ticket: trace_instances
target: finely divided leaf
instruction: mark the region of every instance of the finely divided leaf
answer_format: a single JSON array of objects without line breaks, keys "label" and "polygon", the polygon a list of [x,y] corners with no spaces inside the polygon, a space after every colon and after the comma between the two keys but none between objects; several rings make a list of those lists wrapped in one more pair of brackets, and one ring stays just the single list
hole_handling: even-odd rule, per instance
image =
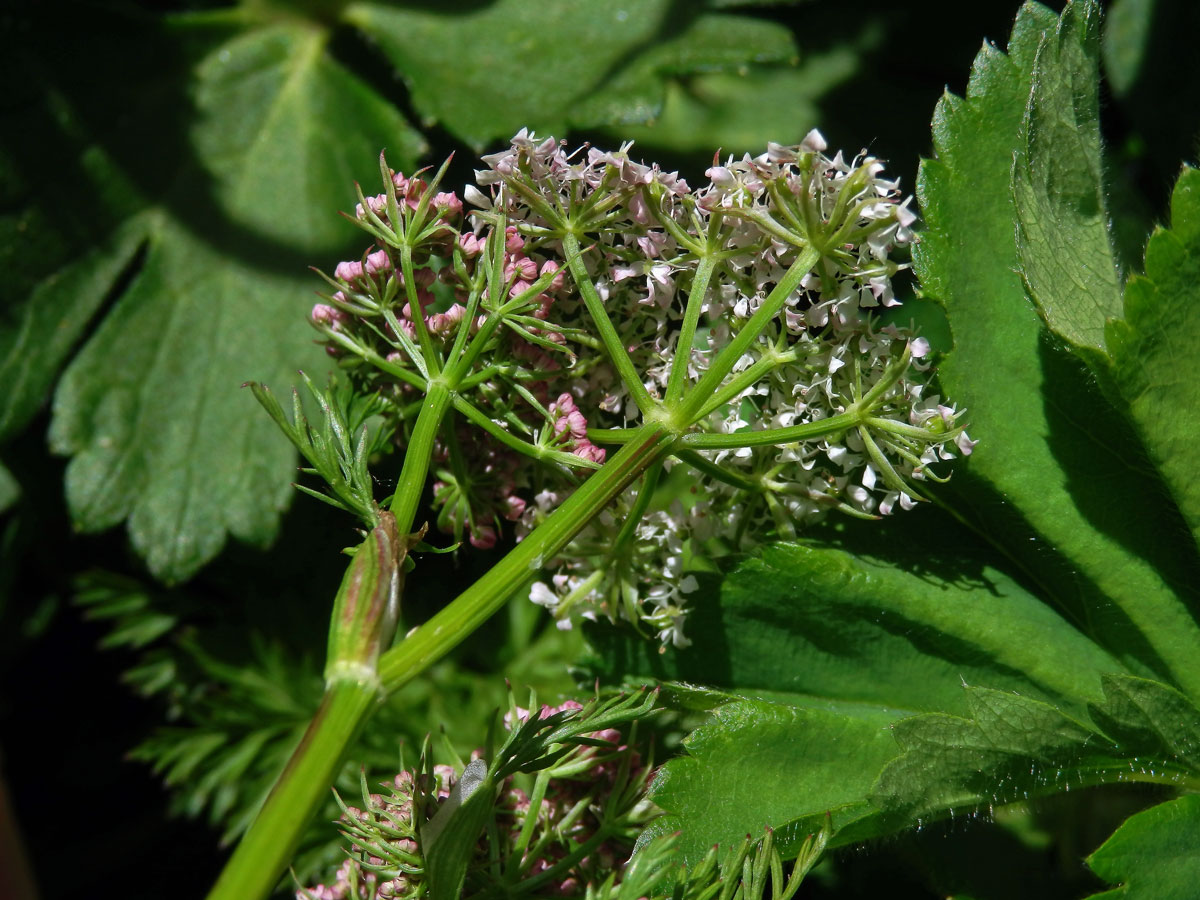
[{"label": "finely divided leaf", "polygon": [[1200,875],[1200,795],[1189,794],[1132,816],[1087,860],[1093,871],[1108,882],[1122,884],[1119,888],[1095,896],[1095,900],[1106,898],[1126,900],[1191,900],[1195,897]]},{"label": "finely divided leaf", "polygon": [[1104,203],[1098,103],[1099,7],[1093,2],[1075,2],[1066,7],[1056,30],[1041,40],[1032,74],[1032,83],[1013,171],[1013,190],[1017,214],[1017,247],[1025,284],[1050,329],[1070,344],[1088,351],[1104,350],[1104,323],[1121,312],[1120,286],[1108,233],[1108,218]]},{"label": "finely divided leaf", "polygon": [[1127,428],[1074,358],[1059,352],[1044,340],[1038,316],[1025,295],[1014,236],[1015,213],[1010,184],[1013,155],[1020,147],[1021,125],[1032,86],[1036,51],[1057,20],[1044,7],[1028,4],[1019,13],[1006,56],[987,45],[977,57],[965,99],[945,95],[934,116],[936,159],[923,162],[918,187],[927,227],[913,255],[924,293],[944,303],[956,345],[938,371],[946,395],[970,411],[970,433],[982,443],[942,496],[1015,562],[1094,639],[1134,672],[1170,679],[1193,695],[1200,695],[1200,631],[1184,599],[1194,594],[1196,551],[1181,543],[1171,509]]},{"label": "finely divided leaf", "polygon": [[1200,544],[1200,438],[1200,385],[1195,378],[1196,361],[1200,358],[1200,170],[1185,167],[1172,194],[1170,229],[1157,229],[1146,248],[1145,275],[1131,278],[1125,292],[1124,319],[1109,324],[1108,338],[1115,380],[1128,403],[1133,424],[1169,489],[1196,541]]}]

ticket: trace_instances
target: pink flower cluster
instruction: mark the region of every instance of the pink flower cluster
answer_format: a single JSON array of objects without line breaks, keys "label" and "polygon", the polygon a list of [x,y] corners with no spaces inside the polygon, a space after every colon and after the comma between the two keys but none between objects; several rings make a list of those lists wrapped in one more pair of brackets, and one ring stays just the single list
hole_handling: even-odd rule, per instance
[{"label": "pink flower cluster", "polygon": [[[629,854],[636,831],[657,813],[644,797],[652,772],[643,765],[639,752],[625,744],[621,731],[610,727],[586,735],[603,745],[578,745],[546,770],[551,780],[535,810],[527,793],[508,778],[496,786],[493,813],[497,828],[482,835],[475,852],[479,865],[471,870],[485,872],[490,859],[508,860],[523,845],[525,854],[518,859],[521,880],[537,879],[539,896],[580,897],[620,870]],[[364,808],[347,807],[342,817],[343,831],[350,840],[350,854],[329,883],[297,891],[296,900],[383,900],[422,896],[426,888],[421,830],[450,797],[459,776],[454,767],[436,765],[431,778],[404,770],[383,786],[387,793],[370,793]],[[568,701],[558,706],[544,706],[537,712],[540,721],[562,713],[574,714],[584,708],[578,702]],[[529,711],[519,708],[505,717],[505,727],[511,731],[529,719]],[[536,823],[531,841],[519,844],[531,815]],[[489,833],[501,842],[499,847],[490,844]]]}]

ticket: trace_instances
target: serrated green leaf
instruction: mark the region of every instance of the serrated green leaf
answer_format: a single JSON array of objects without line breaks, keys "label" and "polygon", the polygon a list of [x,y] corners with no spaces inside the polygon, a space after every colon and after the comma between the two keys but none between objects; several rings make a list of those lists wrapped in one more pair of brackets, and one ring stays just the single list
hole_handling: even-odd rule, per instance
[{"label": "serrated green leaf", "polygon": [[354,230],[337,220],[356,174],[365,180],[376,170],[379,147],[393,143],[396,165],[410,165],[418,143],[397,112],[324,55],[324,33],[295,26],[274,26],[239,35],[211,52],[196,70],[195,97],[201,116],[191,132],[200,161],[207,167],[220,210],[195,203],[207,181],[186,169],[165,210],[146,215],[147,250],[144,267],[64,375],[56,397],[50,442],[56,452],[74,455],[67,471],[67,497],[76,526],[85,532],[105,529],[127,517],[132,541],[155,575],[170,582],[187,578],[221,549],[228,534],[259,545],[271,540],[290,491],[292,453],[240,385],[249,380],[287,384],[299,365],[319,372],[322,362],[303,317],[312,286],[301,255],[281,247],[326,251],[355,238]]},{"label": "serrated green leaf", "polygon": [[1095,731],[1046,704],[1009,693],[968,686],[969,718],[938,714],[918,716],[898,722],[892,732],[904,752],[882,771],[871,800],[898,827],[959,810],[993,806],[1084,784],[1079,771],[1106,767],[1116,773],[1123,769],[1110,743]]},{"label": "serrated green leaf", "polygon": [[[678,78],[695,75],[703,79],[727,72],[745,76],[749,66],[795,63],[796,48],[789,30],[778,24],[748,17],[709,13],[698,16],[646,48],[612,78],[602,90],[574,105],[570,111],[570,121],[583,126],[599,123],[622,126],[612,134],[616,141],[638,140],[640,129],[627,127],[656,119],[664,108],[664,96],[678,95]],[[654,131],[668,140],[655,146],[688,147],[687,143],[675,143],[681,137],[665,127]],[[740,82],[742,100],[756,94],[744,78]],[[760,135],[770,128],[770,122],[760,122]],[[702,149],[711,150],[720,143],[704,143]],[[775,67],[767,71],[788,72],[792,69]],[[795,120],[787,119],[787,126],[796,128]]]},{"label": "serrated green leaf", "polygon": [[290,447],[240,385],[249,378],[282,382],[304,356],[320,359],[310,346],[302,311],[306,284],[302,277],[273,275],[228,258],[171,219],[155,216],[145,266],[65,373],[56,394],[50,438],[54,452],[73,455],[66,474],[67,497],[76,527],[90,532],[110,527],[127,517],[133,544],[156,576],[169,582],[186,578],[220,551],[228,532],[245,541],[262,544],[274,537],[279,513],[288,499],[293,459]]},{"label": "serrated green leaf", "polygon": [[1092,720],[1114,741],[1122,757],[1138,759],[1139,765],[1153,767],[1157,762],[1183,770],[1200,771],[1200,712],[1194,703],[1173,688],[1154,681],[1128,676],[1107,675],[1104,679],[1105,702],[1091,707]]},{"label": "serrated green leaf", "polygon": [[1105,678],[1106,701],[1091,706],[1093,718],[1105,733],[1048,705],[1014,694],[973,687],[966,689],[970,711],[968,718],[939,714],[922,715],[898,722],[892,730],[904,752],[885,767],[870,799],[894,828],[964,810],[969,811],[1097,784],[1137,781],[1192,787],[1198,782],[1193,758],[1198,747],[1196,729],[1200,715],[1192,704],[1167,685],[1124,676]]},{"label": "serrated green leaf", "polygon": [[768,140],[787,145],[798,144],[811,128],[819,124],[821,117],[819,103],[826,94],[851,78],[860,67],[862,47],[843,43],[806,58],[797,66],[757,66],[738,72],[699,73],[684,80],[674,79],[668,82],[660,110],[647,124],[630,124],[608,132],[614,140],[631,139],[643,145],[677,151],[699,151],[720,148],[728,153],[761,152]]},{"label": "serrated green leaf", "polygon": [[1103,34],[1102,51],[1106,77],[1115,95],[1124,97],[1137,81],[1149,43],[1149,37],[1157,0],[1114,0],[1108,7]]},{"label": "serrated green leaf", "polygon": [[146,221],[139,217],[130,220],[84,255],[46,278],[20,304],[17,318],[0,330],[0,380],[6,387],[0,402],[0,438],[9,437],[23,428],[34,415],[49,393],[55,377],[121,274],[130,264],[145,237]]},{"label": "serrated green leaf", "polygon": [[394,107],[324,53],[329,34],[309,27],[278,25],[251,30],[221,45],[199,64],[195,73],[197,115],[191,137],[202,163],[213,176],[216,198],[235,221],[257,234],[310,253],[336,251],[345,248],[348,231],[332,204],[349,200],[356,177],[369,185],[378,153],[386,147],[392,167],[410,169],[424,148],[424,141]]},{"label": "serrated green leaf", "polygon": [[[541,133],[563,133],[567,127],[647,120],[661,107],[664,76],[689,71],[736,68],[757,61],[785,59],[795,54],[789,33],[779,25],[728,14],[713,14],[698,6],[681,6],[662,0],[635,0],[617,5],[560,3],[550,0],[500,0],[461,15],[448,16],[439,11],[361,3],[349,5],[342,17],[374,39],[409,86],[414,104],[427,124],[438,123],[477,148],[527,127]],[[722,26],[742,40],[713,41]],[[447,53],[448,47],[471,47],[470,54]]]},{"label": "serrated green leaf", "polygon": [[145,204],[121,168],[94,139],[71,106],[52,85],[49,72],[15,52],[2,62],[10,84],[20,84],[28,96],[10,100],[0,124],[0,267],[6,274],[0,286],[0,382],[6,386],[0,400],[0,441],[20,432],[46,401],[55,377],[136,254],[145,225],[136,213]]},{"label": "serrated green leaf", "polygon": [[715,585],[705,578],[701,592],[693,596],[687,630],[693,646],[660,652],[645,641],[612,628],[596,627],[588,633],[601,658],[599,668],[605,678],[638,675],[700,683],[752,695],[764,690],[783,699],[794,694],[797,704],[826,700],[869,703],[897,711],[966,712],[963,682],[1013,690],[1084,713],[1087,700],[1100,697],[1101,673],[1119,670],[1119,664],[1033,595],[996,568],[981,565],[968,555],[934,554],[927,550],[873,558],[830,548],[785,544],[765,547],[761,558],[745,561]]},{"label": "serrated green leaf", "polygon": [[711,722],[698,728],[686,741],[687,755],[673,759],[662,768],[652,787],[652,799],[667,812],[658,830],[680,830],[680,854],[693,865],[716,843],[726,848],[740,843],[747,834],[760,834],[765,827],[776,828],[778,842],[784,846],[798,845],[830,813],[835,833],[856,825],[860,830],[874,812],[864,800],[881,767],[898,752],[888,728],[896,714],[864,706],[857,715],[747,700],[729,703],[716,711]]},{"label": "serrated green leaf", "polygon": [[1195,896],[1200,874],[1200,795],[1191,794],[1159,805],[1131,817],[1086,861],[1096,874],[1110,883],[1121,883],[1121,888],[1095,895],[1094,900],[1101,898],[1120,898],[1124,900],[1189,900]]},{"label": "serrated green leaf", "polygon": [[1027,289],[1051,330],[1071,345],[1092,353],[1105,349],[1105,321],[1121,313],[1121,290],[1110,241],[1103,189],[1098,103],[1099,7],[1090,0],[1077,0],[1066,7],[1054,33],[1043,36],[1038,49],[1013,172],[1013,190],[1017,215],[1016,238],[1021,270]]},{"label": "serrated green leaf", "polygon": [[936,158],[922,163],[918,189],[927,227],[913,255],[924,293],[945,304],[956,345],[939,370],[940,381],[950,399],[970,410],[970,435],[982,441],[968,466],[960,468],[944,497],[1030,576],[1084,631],[1134,672],[1172,679],[1192,695],[1200,691],[1199,629],[1184,599],[1195,596],[1196,553],[1180,543],[1171,508],[1161,502],[1161,491],[1136,442],[1080,366],[1047,344],[1019,277],[1010,176],[1038,47],[1057,21],[1045,7],[1028,4],[1019,13],[1006,56],[987,44],[977,57],[965,99],[944,95],[934,116]]},{"label": "serrated green leaf", "polygon": [[1200,409],[1200,390],[1192,376],[1196,361],[1200,359],[1200,170],[1185,167],[1172,194],[1170,230],[1156,229],[1146,248],[1145,275],[1132,278],[1126,288],[1123,320],[1111,322],[1108,331],[1115,380],[1128,403],[1134,426],[1173,496],[1196,541],[1200,545],[1200,485],[1195,476],[1200,467],[1200,419],[1185,412]]}]

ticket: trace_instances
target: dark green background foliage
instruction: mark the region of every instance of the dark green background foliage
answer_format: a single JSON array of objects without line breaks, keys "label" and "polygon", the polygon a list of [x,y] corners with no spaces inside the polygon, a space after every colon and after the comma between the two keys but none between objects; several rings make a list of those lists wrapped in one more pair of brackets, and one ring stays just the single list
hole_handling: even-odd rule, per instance
[{"label": "dark green background foliage", "polygon": [[[1124,783],[1149,769],[1197,784],[1196,698],[1200,696],[1195,585],[1200,572],[1194,365],[1200,330],[1200,178],[1178,166],[1196,162],[1200,87],[1190,60],[1200,17],[1188,0],[1117,0],[1100,20],[1081,5],[1067,15],[1014,3],[747,2],[493,0],[455,4],[261,0],[233,8],[206,3],[36,5],[0,16],[4,97],[0,112],[0,466],[0,744],[6,778],[45,897],[87,896],[119,883],[126,897],[156,897],[211,880],[221,859],[216,842],[239,834],[319,697],[325,618],[354,534],[351,520],[295,494],[292,448],[240,384],[257,379],[283,391],[300,368],[319,377],[329,368],[304,320],[319,281],[306,270],[360,255],[360,235],[336,214],[353,206],[353,180],[370,181],[381,149],[405,172],[455,153],[449,185],[470,179],[471,161],[523,126],[609,147],[632,137],[642,152],[698,183],[716,148],[738,155],[821,128],[834,148],[870,147],[911,190],[918,184],[925,231],[914,260],[922,296],[905,307],[947,351],[940,379],[984,443],[933,504],[886,525],[836,523],[705,579],[689,651],[667,652],[598,627],[587,674],[703,683],[671,693],[694,732],[655,792],[688,856],[770,824],[795,845],[833,809],[834,845],[870,845],[830,855],[803,890],[828,896],[1064,897],[1115,887],[1112,897],[1182,897],[1195,866],[1171,851],[1200,828],[1196,804],[1162,786]],[[373,719],[341,781],[353,790],[359,764],[382,776],[429,731],[446,726],[445,756],[477,747],[507,677],[553,701],[574,691],[583,638],[557,632],[534,606],[517,602]],[[501,551],[422,559],[405,598],[404,629],[423,620]],[[338,856],[332,829],[318,825],[305,843],[299,873]],[[395,483],[397,459],[376,467],[381,496]],[[62,864],[63,822],[70,821],[71,863]]]}]

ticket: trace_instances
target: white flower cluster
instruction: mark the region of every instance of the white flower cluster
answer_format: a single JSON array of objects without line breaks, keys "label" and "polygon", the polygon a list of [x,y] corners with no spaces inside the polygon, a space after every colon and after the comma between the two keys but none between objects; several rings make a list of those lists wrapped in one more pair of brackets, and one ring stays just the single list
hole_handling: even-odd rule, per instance
[{"label": "white flower cluster", "polygon": [[[856,409],[870,395],[870,420],[810,439],[768,441],[697,452],[702,463],[687,502],[646,509],[630,534],[627,522],[640,511],[635,487],[563,552],[549,581],[534,583],[530,599],[552,610],[565,628],[576,618],[603,615],[647,624],[665,642],[685,647],[686,596],[697,584],[683,569],[689,540],[736,550],[771,538],[787,538],[834,508],[869,518],[912,507],[932,463],[972,450],[955,409],[930,393],[923,376],[930,345],[907,330],[878,322],[877,309],[899,305],[892,288],[893,248],[911,241],[914,215],[875,157],[826,157],[824,140],[815,130],[797,147],[770,146],[765,154],[712,166],[706,187],[694,192],[678,177],[628,159],[628,146],[613,154],[591,149],[568,154],[558,142],[519,134],[507,151],[484,158],[490,169],[478,174],[478,184],[497,186],[490,198],[471,190],[466,197],[488,210],[501,210],[530,241],[554,244],[553,215],[569,215],[595,244],[585,259],[589,274],[651,398],[666,397],[686,306],[703,255],[694,249],[720,233],[719,262],[699,301],[704,318],[688,352],[687,385],[694,386],[754,317],[806,248],[820,250],[818,259],[702,405],[692,430],[730,436],[815,425]],[[633,418],[628,387],[604,364],[574,385],[577,404],[594,424],[602,411]],[[562,498],[548,492],[527,508],[521,524],[533,528]]]},{"label": "white flower cluster", "polygon": [[[461,200],[418,178],[383,169],[384,194],[363,198],[356,218],[377,240],[359,259],[341,263],[311,318],[359,391],[384,400],[405,423],[421,409],[428,362],[467,369],[455,375],[456,410],[434,449],[438,527],[480,548],[492,547],[511,521],[519,539],[539,524],[646,419],[670,428],[676,442],[661,467],[657,463],[548,566],[549,579],[534,584],[530,595],[568,627],[581,616],[625,619],[683,647],[689,597],[698,582],[686,573],[692,551],[702,543],[706,556],[788,537],[833,509],[872,518],[913,507],[934,463],[972,450],[956,409],[928,387],[929,344],[879,315],[898,304],[891,279],[903,266],[891,254],[912,240],[910,204],[874,157],[830,155],[816,130],[795,148],[770,145],[762,155],[714,163],[697,191],[676,175],[631,159],[627,145],[611,153],[588,147],[569,153],[560,142],[520,132],[505,151],[488,156]],[[404,257],[386,235],[397,226],[422,235],[416,252]],[[681,497],[679,476],[662,473],[681,461],[695,470]]]}]

